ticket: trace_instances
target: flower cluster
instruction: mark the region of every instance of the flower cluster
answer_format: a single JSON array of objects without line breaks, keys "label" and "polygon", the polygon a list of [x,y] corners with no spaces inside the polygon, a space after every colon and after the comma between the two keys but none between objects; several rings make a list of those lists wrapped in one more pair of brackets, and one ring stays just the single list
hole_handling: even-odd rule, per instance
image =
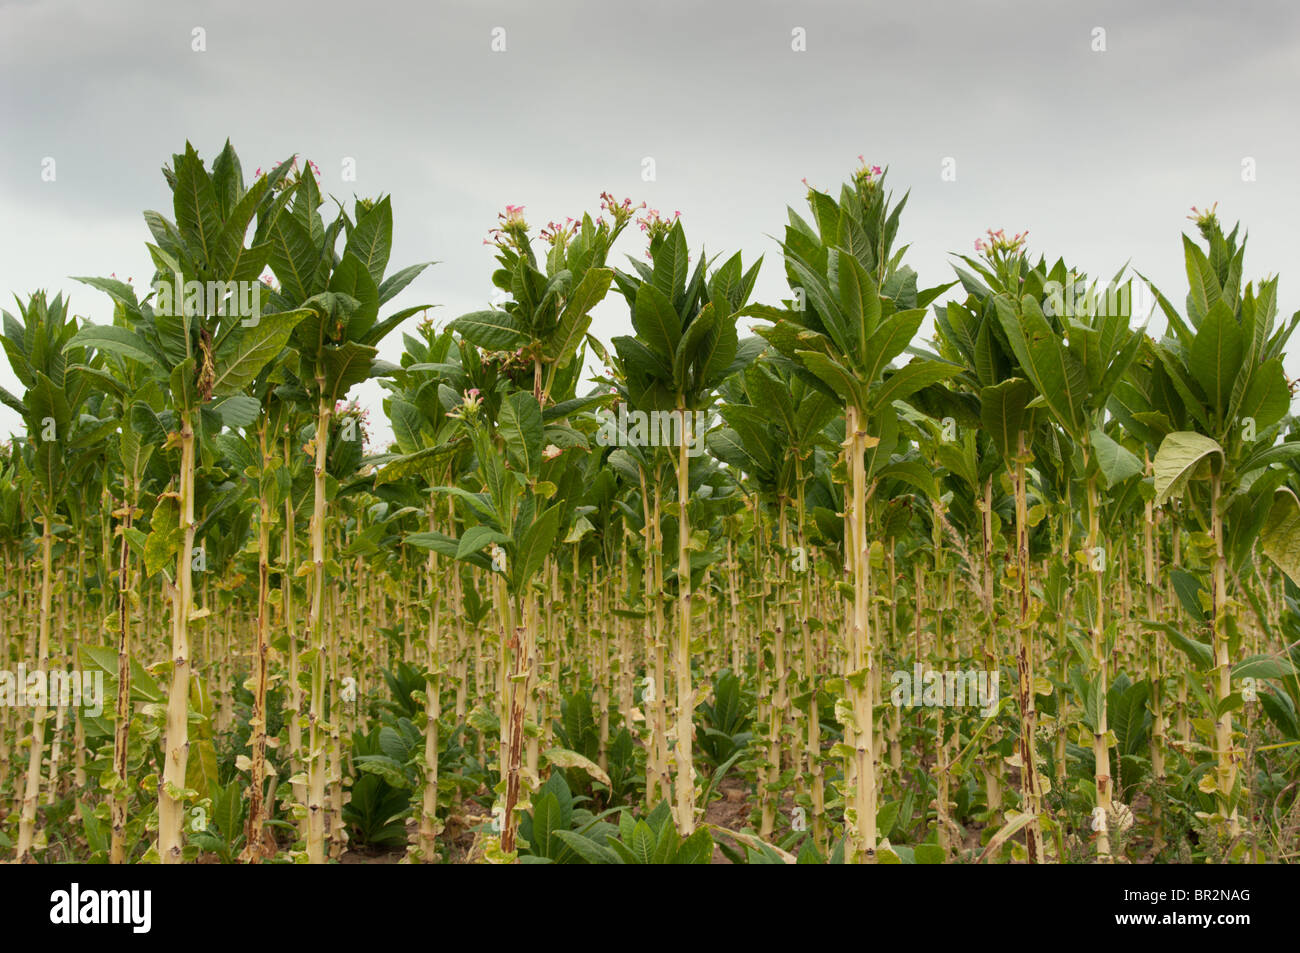
[{"label": "flower cluster", "polygon": [[476,416],[483,402],[478,388],[471,388],[462,393],[463,402],[447,412],[449,417],[468,420]]},{"label": "flower cluster", "polygon": [[503,249],[512,247],[521,253],[526,249],[528,242],[528,226],[523,216],[524,206],[507,205],[506,210],[498,215],[499,225],[490,231],[483,243]]},{"label": "flower cluster", "polygon": [[1026,242],[1027,230],[1017,234],[1010,238],[1006,238],[1004,229],[993,230],[989,228],[986,232],[987,238],[975,240],[975,251],[991,258],[997,256],[1008,257],[1022,252]]},{"label": "flower cluster", "polygon": [[638,211],[647,207],[644,201],[639,205],[633,206],[631,198],[624,198],[621,203],[610,193],[606,191],[600,194],[601,201],[600,206],[602,212],[607,212],[613,217],[615,230],[619,230],[629,222]]},{"label": "flower cluster", "polygon": [[858,158],[862,165],[853,175],[853,182],[861,189],[871,190],[875,188],[883,174],[883,168],[877,165],[868,165],[863,156],[859,154]]},{"label": "flower cluster", "polygon": [[[657,209],[647,209],[646,213],[636,219],[641,231],[647,234],[651,247],[655,246],[659,240],[668,234],[674,224],[680,217],[680,211],[675,211],[672,218],[664,218]],[[651,253],[648,249],[645,256],[652,257]]]},{"label": "flower cluster", "polygon": [[540,232],[541,239],[553,246],[558,244],[562,247],[566,246],[569,240],[577,233],[579,225],[578,221],[571,217],[567,217],[565,223],[549,222]]},{"label": "flower cluster", "polygon": [[[290,167],[291,173],[275,185],[276,190],[282,190],[289,187],[296,181],[291,174],[298,171],[297,155],[290,160]],[[321,170],[317,163],[308,160],[307,166],[319,184],[321,176]],[[262,168],[258,167],[254,173],[254,179],[259,178],[264,174]],[[279,168],[283,163],[277,161],[272,167],[272,171]]]},{"label": "flower cluster", "polygon": [[1188,220],[1194,221],[1203,238],[1210,240],[1212,234],[1218,230],[1219,226],[1216,212],[1218,203],[1216,202],[1206,210],[1201,210],[1195,207],[1191,207],[1192,215],[1187,216]]},{"label": "flower cluster", "polygon": [[355,400],[345,402],[336,402],[333,411],[333,418],[341,424],[345,419],[350,418],[355,422],[355,426],[360,435],[363,447],[368,447],[370,440],[369,420],[370,414],[369,410],[364,408]]}]

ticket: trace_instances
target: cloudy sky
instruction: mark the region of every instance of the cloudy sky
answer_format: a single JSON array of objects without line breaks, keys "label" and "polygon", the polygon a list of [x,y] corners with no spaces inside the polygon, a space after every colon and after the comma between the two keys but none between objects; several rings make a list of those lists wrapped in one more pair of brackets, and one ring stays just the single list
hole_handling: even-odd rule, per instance
[{"label": "cloudy sky", "polygon": [[[74,312],[107,322],[107,299],[68,276],[117,274],[143,286],[151,275],[142,210],[172,211],[160,167],[189,140],[208,161],[230,137],[248,173],[297,152],[321,166],[323,190],[341,200],[391,193],[395,216],[393,266],[437,260],[393,305],[436,304],[439,322],[487,305],[493,261],[482,239],[506,203],[523,205],[533,225],[595,209],[602,189],[681,214],[693,249],[768,257],[757,297],[773,302],[785,291],[775,242],[791,205],[802,205],[801,179],[833,189],[853,171],[859,154],[890,169],[890,186],[912,192],[901,230],[924,286],[950,280],[950,253],[969,252],[986,227],[1029,230],[1031,248],[1107,277],[1129,259],[1180,303],[1186,292],[1179,238],[1189,207],[1219,202],[1220,216],[1250,229],[1247,276],[1259,278],[1300,262],[1297,97],[1300,75],[1300,5],[1285,0],[1116,2],[820,0],[814,3],[664,0],[648,3],[506,0],[285,4],[239,0],[0,0],[0,292],[8,303],[39,288],[71,294]],[[605,341],[629,326],[619,297],[600,307],[593,330]],[[1293,267],[1280,284],[1281,313],[1300,308],[1300,276]],[[21,427],[17,415],[0,406],[0,435]],[[640,256],[639,234],[627,233],[621,251]],[[0,385],[16,390],[14,374],[0,358]],[[366,386],[360,400],[377,408],[380,388]],[[355,160],[356,182],[341,181],[348,158]],[[383,355],[395,360],[401,335],[394,334]],[[41,178],[46,158],[54,159],[55,181]],[[646,158],[654,159],[654,181],[643,180]],[[1300,346],[1287,371],[1300,378]]]}]

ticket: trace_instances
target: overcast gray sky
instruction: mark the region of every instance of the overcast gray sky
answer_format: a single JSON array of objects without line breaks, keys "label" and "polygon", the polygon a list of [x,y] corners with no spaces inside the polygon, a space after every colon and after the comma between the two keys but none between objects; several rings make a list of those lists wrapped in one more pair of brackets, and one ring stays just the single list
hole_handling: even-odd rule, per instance
[{"label": "overcast gray sky", "polygon": [[[986,227],[1029,231],[1031,249],[1107,277],[1129,259],[1180,303],[1186,294],[1179,236],[1190,206],[1219,202],[1220,217],[1249,228],[1248,277],[1282,272],[1280,307],[1285,316],[1300,306],[1300,200],[1295,177],[1300,69],[1300,6],[1292,2],[1061,2],[1054,0],[951,2],[656,0],[652,3],[505,0],[286,4],[240,0],[0,0],[0,294],[25,296],[39,287],[71,294],[74,312],[109,321],[107,298],[67,276],[116,274],[143,286],[151,275],[142,210],[172,211],[160,166],[189,139],[208,162],[230,137],[248,174],[296,152],[320,165],[323,190],[343,200],[391,192],[395,217],[393,266],[437,260],[393,305],[432,303],[439,322],[487,305],[493,260],[482,239],[505,204],[521,204],[534,226],[596,208],[603,189],[682,216],[693,249],[767,257],[757,297],[773,302],[785,292],[776,244],[790,204],[803,209],[802,179],[832,189],[853,171],[859,154],[890,169],[890,186],[912,192],[901,230],[923,286],[950,280],[949,253],[968,252]],[[621,299],[613,296],[599,308],[593,331],[605,341],[629,327]],[[0,406],[0,435],[21,427],[16,413]],[[621,251],[641,255],[640,235],[626,233]],[[357,182],[341,181],[344,157],[355,159]],[[357,393],[376,409],[381,389],[368,384]],[[0,360],[0,384],[15,390],[13,372]],[[45,158],[55,159],[56,180],[41,180]],[[394,360],[402,344],[395,333],[382,350]],[[655,181],[642,180],[644,158],[654,158]],[[504,29],[505,51],[493,51],[494,29]],[[942,178],[946,158],[955,162],[955,182]],[[1253,160],[1254,181],[1242,181],[1245,159]],[[1287,370],[1300,377],[1300,344]]]}]

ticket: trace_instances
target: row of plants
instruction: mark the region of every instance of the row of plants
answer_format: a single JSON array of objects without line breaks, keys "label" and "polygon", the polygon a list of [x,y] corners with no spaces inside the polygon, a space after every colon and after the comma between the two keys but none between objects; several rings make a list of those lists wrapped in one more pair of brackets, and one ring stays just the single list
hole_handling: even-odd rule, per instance
[{"label": "row of plants", "polygon": [[[1296,857],[1300,742],[1300,443],[1283,352],[1300,316],[1278,319],[1278,279],[1245,280],[1245,236],[1200,211],[1183,243],[1188,289],[1180,305],[1128,268],[1104,284],[997,231],[953,261],[953,280],[923,288],[898,239],[902,210],[879,167],[863,166],[837,192],[808,187],[806,216],[792,210],[779,247],[789,298],[755,301],[761,262],[692,251],[682,221],[602,193],[599,210],[536,230],[510,205],[489,235],[502,304],[437,323],[424,305],[392,306],[428,264],[390,268],[394,213],[388,196],[328,206],[312,168],[288,159],[248,182],[229,142],[208,167],[190,145],[165,168],[172,215],[145,212],[155,276],[146,292],[116,278],[79,278],[112,302],[111,324],[77,318],[63,295],[21,298],[0,339],[22,392],[0,391],[26,428],[0,452],[0,669],[46,684],[50,672],[102,681],[102,705],[73,704],[0,680],[0,845],[21,862],[325,862],[368,850],[414,862],[735,863],[1278,861]],[[372,420],[348,395],[367,380],[379,381],[391,443],[369,448]],[[625,308],[631,332],[602,343],[589,329],[602,301]],[[1131,302],[1149,289],[1165,329],[1155,338]],[[380,343],[401,334],[400,362],[381,360]]]}]

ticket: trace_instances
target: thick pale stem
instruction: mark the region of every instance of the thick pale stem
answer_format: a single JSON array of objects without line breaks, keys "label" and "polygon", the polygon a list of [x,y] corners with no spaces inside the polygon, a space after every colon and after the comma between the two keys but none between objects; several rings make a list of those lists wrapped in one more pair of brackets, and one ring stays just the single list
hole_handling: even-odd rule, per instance
[{"label": "thick pale stem", "polygon": [[1040,823],[1041,805],[1040,786],[1038,782],[1035,745],[1037,717],[1033,667],[1034,653],[1032,623],[1030,618],[1029,543],[1027,505],[1025,433],[1019,432],[1014,475],[1016,502],[1016,527],[1019,603],[1017,665],[1019,702],[1021,717],[1019,752],[1021,760],[1021,788],[1024,807],[1033,817],[1026,829],[1026,846],[1029,863],[1038,863],[1043,859],[1042,836]]},{"label": "thick pale stem", "polygon": [[851,405],[846,408],[847,445],[851,478],[848,545],[851,551],[854,595],[848,626],[849,671],[846,679],[849,689],[854,717],[854,759],[855,855],[859,862],[874,863],[877,845],[876,810],[877,805],[874,725],[870,674],[873,658],[869,617],[870,603],[870,573],[869,544],[865,528],[867,484],[865,457],[867,447],[866,420],[857,407]]},{"label": "thick pale stem", "polygon": [[[34,707],[29,760],[22,803],[16,858],[19,863],[33,863],[31,849],[34,838],[37,807],[39,796],[42,758],[44,747],[44,724],[47,712],[42,696],[42,702]],[[48,668],[50,621],[52,589],[53,506],[48,506],[42,515],[43,532],[41,538],[42,566],[39,630],[37,648],[37,665],[43,679]]]},{"label": "thick pale stem", "polygon": [[1097,819],[1098,833],[1097,843],[1098,861],[1107,863],[1111,858],[1110,841],[1108,828],[1112,811],[1112,782],[1108,742],[1107,695],[1108,688],[1107,659],[1104,641],[1105,624],[1104,573],[1107,554],[1104,548],[1099,551],[1099,532],[1100,502],[1095,475],[1090,475],[1087,482],[1089,522],[1087,553],[1094,573],[1095,605],[1092,632],[1093,663],[1098,677],[1097,721],[1094,732],[1095,786],[1097,806],[1103,814]]},{"label": "thick pale stem", "polygon": [[[246,826],[246,840],[242,858],[246,862],[257,861],[270,846],[263,841],[265,771],[266,766],[268,661],[270,642],[270,554],[271,502],[265,491],[259,487],[258,564],[258,593],[256,642],[253,653],[254,704],[252,717],[249,722],[252,733],[250,741],[251,755],[249,805]],[[263,474],[269,469],[270,461],[265,422],[259,430]]]},{"label": "thick pale stem", "polygon": [[[313,512],[309,527],[312,551],[312,586],[309,611],[308,631],[309,645],[312,652],[311,693],[309,715],[307,850],[309,864],[325,863],[325,791],[327,768],[325,754],[327,731],[325,701],[327,648],[324,637],[323,618],[326,498],[326,469],[330,404],[323,396],[319,403],[315,436],[313,440],[315,455],[313,489]],[[318,379],[318,385],[323,390],[323,380]]]},{"label": "thick pale stem", "polygon": [[182,858],[183,803],[179,795],[185,786],[188,757],[188,713],[190,686],[190,666],[188,636],[188,623],[192,605],[192,558],[195,533],[194,511],[195,439],[190,411],[181,417],[181,465],[179,479],[179,525],[182,532],[182,544],[178,554],[176,581],[173,591],[172,673],[169,697],[162,783],[159,788],[159,855],[163,864],[181,863]]},{"label": "thick pale stem", "polygon": [[110,800],[111,837],[110,846],[110,864],[125,863],[125,833],[129,795],[128,782],[128,758],[130,721],[132,710],[130,695],[131,685],[130,651],[131,641],[131,596],[129,544],[128,535],[133,523],[135,494],[132,477],[128,474],[124,479],[122,534],[119,564],[118,595],[118,692],[116,701],[113,761],[114,767],[115,787]]},{"label": "thick pale stem", "polygon": [[1220,506],[1222,474],[1217,468],[1211,475],[1211,532],[1215,547],[1212,587],[1212,645],[1215,666],[1213,672],[1217,714],[1215,721],[1216,797],[1219,814],[1229,821],[1232,834],[1237,835],[1240,827],[1233,798],[1237,772],[1232,743],[1232,716],[1225,703],[1231,694],[1231,665],[1228,644],[1225,573],[1226,567],[1223,546],[1223,524]]},{"label": "thick pale stem", "polygon": [[690,425],[693,415],[679,408],[681,424],[677,459],[678,553],[678,596],[679,616],[673,663],[676,677],[677,713],[675,794],[678,832],[685,836],[694,832],[693,723],[694,700],[692,692],[690,643],[691,639],[692,599],[689,540],[690,528],[688,505]]}]

